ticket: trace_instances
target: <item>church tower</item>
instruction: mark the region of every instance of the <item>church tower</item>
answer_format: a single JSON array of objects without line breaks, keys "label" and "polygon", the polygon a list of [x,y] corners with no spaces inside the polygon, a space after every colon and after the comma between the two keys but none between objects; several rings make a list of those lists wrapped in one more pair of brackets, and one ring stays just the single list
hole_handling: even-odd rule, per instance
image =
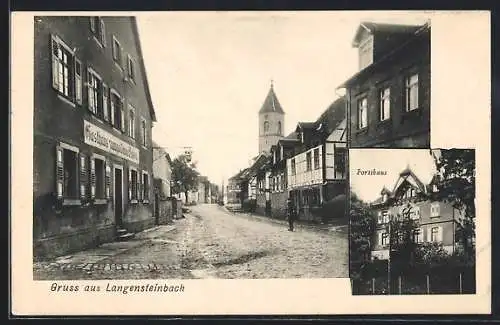
[{"label": "church tower", "polygon": [[285,114],[279,102],[275,93],[273,83],[271,83],[270,89],[264,102],[259,112],[259,153],[264,152],[269,152],[271,146],[276,144],[283,137],[284,127],[284,116]]}]

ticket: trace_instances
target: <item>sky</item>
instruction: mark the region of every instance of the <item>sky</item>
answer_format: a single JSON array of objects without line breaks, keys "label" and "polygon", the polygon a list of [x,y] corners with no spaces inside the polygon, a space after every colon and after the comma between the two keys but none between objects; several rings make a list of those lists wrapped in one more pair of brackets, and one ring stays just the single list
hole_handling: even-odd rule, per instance
[{"label": "sky", "polygon": [[[424,184],[428,184],[436,172],[435,163],[430,153],[429,149],[349,149],[350,176],[350,183],[352,191],[356,193],[360,199],[366,202],[371,202],[378,198],[382,189],[384,186],[392,192],[401,172],[408,166],[413,172]],[[358,173],[358,169],[363,170],[370,170],[385,171],[387,175],[363,175]]]},{"label": "sky", "polygon": [[143,53],[151,94],[157,117],[153,130],[153,140],[174,156],[183,151],[183,147],[192,147],[194,160],[200,173],[207,176],[212,182],[220,184],[240,170],[249,166],[250,160],[258,154],[258,113],[273,81],[276,94],[285,112],[284,133],[290,133],[299,121],[314,121],[342,92],[335,89],[357,71],[357,51],[351,46],[354,35],[360,22],[364,20],[405,23],[421,23],[428,18],[424,13],[392,12],[318,12],[158,12],[139,15],[137,19]]}]

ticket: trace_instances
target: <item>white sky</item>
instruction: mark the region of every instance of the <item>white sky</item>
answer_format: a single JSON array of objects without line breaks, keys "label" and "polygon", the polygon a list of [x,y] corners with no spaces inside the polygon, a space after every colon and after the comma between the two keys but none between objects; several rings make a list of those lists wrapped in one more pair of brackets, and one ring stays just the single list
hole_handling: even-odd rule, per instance
[{"label": "white sky", "polygon": [[[359,198],[366,202],[370,202],[378,198],[383,187],[386,186],[391,192],[400,174],[408,165],[413,172],[424,184],[428,184],[436,171],[434,161],[430,153],[429,149],[349,149],[350,176],[350,184],[353,192],[357,194]],[[387,175],[383,176],[367,175],[358,175],[358,169],[365,170],[373,170],[386,171]]]},{"label": "white sky", "polygon": [[193,146],[193,159],[198,161],[198,170],[212,181],[219,184],[249,164],[249,160],[258,153],[258,112],[267,94],[272,79],[279,100],[286,114],[284,130],[287,134],[294,129],[298,121],[314,121],[337,96],[335,88],[357,71],[357,51],[350,46],[360,20],[407,23],[420,23],[429,17],[422,13],[412,12],[354,12],[167,12],[137,15],[138,24],[151,93],[158,120],[153,129],[153,138],[159,145],[168,147],[172,156],[178,155],[181,146]]}]

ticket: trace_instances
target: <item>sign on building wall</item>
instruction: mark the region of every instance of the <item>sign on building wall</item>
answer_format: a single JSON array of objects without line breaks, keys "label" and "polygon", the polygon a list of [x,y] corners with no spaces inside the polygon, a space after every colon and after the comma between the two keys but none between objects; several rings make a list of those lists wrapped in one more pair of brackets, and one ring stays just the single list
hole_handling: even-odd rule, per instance
[{"label": "sign on building wall", "polygon": [[128,160],[137,164],[139,164],[139,149],[124,141],[95,125],[85,120],[84,121],[84,142],[87,144]]}]

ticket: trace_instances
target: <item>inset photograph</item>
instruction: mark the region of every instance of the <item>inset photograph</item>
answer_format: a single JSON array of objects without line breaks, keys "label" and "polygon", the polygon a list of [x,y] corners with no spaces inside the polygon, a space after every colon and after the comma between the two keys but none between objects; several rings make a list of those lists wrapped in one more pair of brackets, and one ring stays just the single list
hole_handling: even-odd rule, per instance
[{"label": "inset photograph", "polygon": [[350,276],[354,295],[443,294],[474,294],[476,290],[475,261],[475,149],[349,149],[350,163]]}]

